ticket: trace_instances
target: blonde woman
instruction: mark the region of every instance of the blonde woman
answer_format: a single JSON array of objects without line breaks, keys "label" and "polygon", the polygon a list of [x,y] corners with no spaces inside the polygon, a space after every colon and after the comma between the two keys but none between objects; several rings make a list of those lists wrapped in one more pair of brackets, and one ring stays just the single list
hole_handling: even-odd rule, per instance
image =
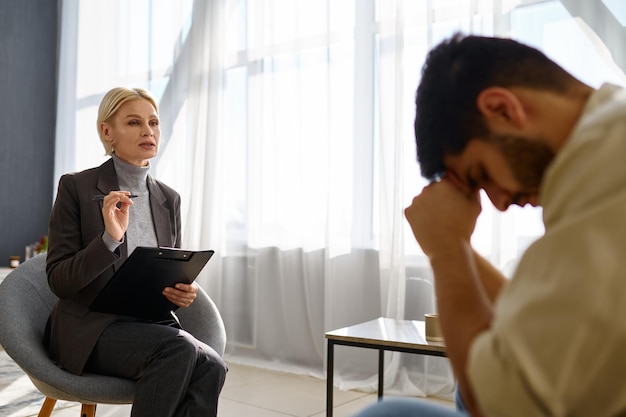
[{"label": "blonde woman", "polygon": [[[50,287],[59,299],[52,312],[49,323],[49,349],[51,357],[62,367],[75,374],[86,372],[105,374],[137,380],[136,391],[131,416],[216,416],[218,399],[227,370],[221,358],[213,349],[182,330],[173,316],[171,320],[157,322],[90,311],[88,307],[119,266],[137,246],[181,247],[180,197],[178,193],[149,174],[149,160],[157,155],[160,136],[158,106],[148,91],[141,89],[114,88],[105,95],[99,107],[97,126],[101,142],[110,158],[100,166],[61,177],[49,224],[49,245],[47,259],[47,270]],[[198,289],[195,284],[181,284],[165,289],[163,295],[178,307],[187,307],[194,301]]]}]

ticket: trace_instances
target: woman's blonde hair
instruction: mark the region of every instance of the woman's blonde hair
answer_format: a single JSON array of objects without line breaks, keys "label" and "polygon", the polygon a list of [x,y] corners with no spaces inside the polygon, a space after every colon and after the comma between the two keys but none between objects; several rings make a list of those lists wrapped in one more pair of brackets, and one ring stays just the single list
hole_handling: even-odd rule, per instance
[{"label": "woman's blonde hair", "polygon": [[101,102],[98,109],[97,128],[100,139],[105,149],[105,155],[112,155],[113,149],[111,142],[106,141],[100,126],[103,122],[109,123],[121,106],[126,102],[137,99],[144,99],[150,102],[158,114],[158,106],[151,93],[144,89],[140,88],[130,88],[118,87],[112,89],[106,93]]}]

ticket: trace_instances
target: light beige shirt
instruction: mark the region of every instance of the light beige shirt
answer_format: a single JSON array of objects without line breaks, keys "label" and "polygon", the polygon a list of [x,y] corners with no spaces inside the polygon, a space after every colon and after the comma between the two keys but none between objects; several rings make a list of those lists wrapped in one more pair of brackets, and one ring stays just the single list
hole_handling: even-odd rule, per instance
[{"label": "light beige shirt", "polygon": [[549,168],[542,184],[540,198],[544,211],[545,234],[529,248],[522,258],[511,282],[505,287],[496,304],[495,318],[491,329],[480,334],[471,346],[467,372],[480,407],[486,417],[580,416],[595,417],[626,415],[626,90],[606,84],[593,94],[570,138]]}]

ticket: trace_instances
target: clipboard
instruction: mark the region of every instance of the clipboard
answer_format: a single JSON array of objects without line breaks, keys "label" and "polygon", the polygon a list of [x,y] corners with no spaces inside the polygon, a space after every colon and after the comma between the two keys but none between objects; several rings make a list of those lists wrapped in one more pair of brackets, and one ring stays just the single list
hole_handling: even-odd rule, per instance
[{"label": "clipboard", "polygon": [[136,317],[151,320],[160,320],[170,317],[170,312],[175,310],[179,307],[172,303],[161,293],[165,287],[172,287],[177,283],[192,283],[215,252],[213,250],[193,251],[173,248],[137,247],[115,273],[91,304],[89,310],[105,313]]}]

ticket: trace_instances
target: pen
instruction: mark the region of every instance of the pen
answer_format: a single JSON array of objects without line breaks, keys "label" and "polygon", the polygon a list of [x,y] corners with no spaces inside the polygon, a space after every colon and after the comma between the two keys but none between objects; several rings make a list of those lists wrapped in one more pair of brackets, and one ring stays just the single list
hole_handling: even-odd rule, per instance
[{"label": "pen", "polygon": [[[92,197],[92,201],[103,201],[105,195],[95,195]],[[132,199],[138,197],[138,195],[132,194],[131,194],[127,196]]]}]

